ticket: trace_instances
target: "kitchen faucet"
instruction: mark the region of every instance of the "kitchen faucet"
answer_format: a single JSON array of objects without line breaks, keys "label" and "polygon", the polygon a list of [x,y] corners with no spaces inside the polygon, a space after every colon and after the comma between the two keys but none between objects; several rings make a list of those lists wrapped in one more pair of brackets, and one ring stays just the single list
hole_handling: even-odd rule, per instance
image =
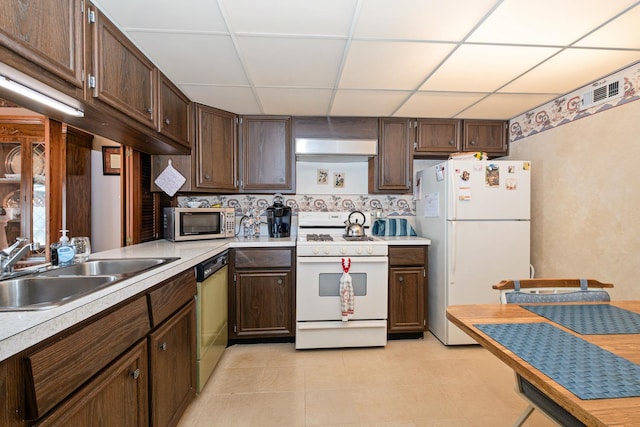
[{"label": "kitchen faucet", "polygon": [[18,237],[15,243],[10,246],[10,247],[0,250],[0,269],[1,274],[5,274],[13,272],[13,269],[16,264],[32,250],[33,246],[34,245],[25,243],[29,240],[23,237]]}]

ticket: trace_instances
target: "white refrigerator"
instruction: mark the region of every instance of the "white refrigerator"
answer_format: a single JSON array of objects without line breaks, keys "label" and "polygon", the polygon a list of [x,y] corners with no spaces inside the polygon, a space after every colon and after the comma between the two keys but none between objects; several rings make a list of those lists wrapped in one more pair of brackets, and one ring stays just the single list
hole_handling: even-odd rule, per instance
[{"label": "white refrigerator", "polygon": [[530,187],[531,165],[529,161],[458,160],[452,159],[416,173],[414,194],[416,201],[416,231],[419,236],[430,238],[428,273],[428,325],[431,332],[446,345],[474,344],[475,341],[446,319],[446,308],[451,305],[499,303],[499,291],[492,289],[493,285],[504,279],[515,279],[528,278],[530,269]]}]

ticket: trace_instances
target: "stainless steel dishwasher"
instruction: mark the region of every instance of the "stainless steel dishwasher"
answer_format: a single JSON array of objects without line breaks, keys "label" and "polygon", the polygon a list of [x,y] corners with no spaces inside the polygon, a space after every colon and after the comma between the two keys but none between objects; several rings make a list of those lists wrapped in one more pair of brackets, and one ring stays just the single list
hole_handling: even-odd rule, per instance
[{"label": "stainless steel dishwasher", "polygon": [[226,251],[201,263],[196,266],[197,284],[196,309],[197,315],[197,392],[201,391],[214,369],[227,345],[228,337],[228,332],[227,328],[228,320],[227,298],[228,294],[228,253]]}]

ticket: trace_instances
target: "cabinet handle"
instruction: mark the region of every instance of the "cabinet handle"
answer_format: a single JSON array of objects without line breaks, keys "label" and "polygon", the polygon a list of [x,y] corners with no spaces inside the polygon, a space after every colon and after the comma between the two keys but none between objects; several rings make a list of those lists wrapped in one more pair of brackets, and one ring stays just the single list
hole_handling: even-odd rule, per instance
[{"label": "cabinet handle", "polygon": [[403,276],[399,276],[398,279],[399,282],[403,282],[404,279]]},{"label": "cabinet handle", "polygon": [[169,126],[171,123],[171,121],[167,118],[166,117],[164,121],[165,125]]},{"label": "cabinet handle", "polygon": [[150,107],[149,107],[144,110],[144,111],[149,114],[152,114],[153,113],[153,109]]},{"label": "cabinet handle", "polygon": [[164,342],[160,344],[159,347],[160,350],[165,351],[167,350],[167,346],[166,342]]},{"label": "cabinet handle", "polygon": [[475,145],[476,143],[473,139],[470,143],[470,145]]},{"label": "cabinet handle", "polygon": [[208,174],[204,174],[206,175],[204,177],[206,181],[209,181],[211,178],[212,177]]},{"label": "cabinet handle", "polygon": [[449,143],[449,145],[453,146],[455,145],[455,141],[454,140],[450,140]]},{"label": "cabinet handle", "polygon": [[140,370],[139,368],[130,373],[131,379],[132,377],[135,381],[136,380],[139,378],[140,374]]},{"label": "cabinet handle", "polygon": [[277,283],[278,285],[282,285],[283,284],[283,280],[282,279],[278,279]]}]

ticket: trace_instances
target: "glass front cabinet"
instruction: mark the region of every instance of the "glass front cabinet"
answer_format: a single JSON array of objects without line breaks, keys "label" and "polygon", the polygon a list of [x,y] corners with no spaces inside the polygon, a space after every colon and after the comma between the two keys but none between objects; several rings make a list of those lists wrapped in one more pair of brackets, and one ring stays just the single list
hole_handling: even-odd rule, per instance
[{"label": "glass front cabinet", "polygon": [[35,248],[21,264],[39,263],[45,261],[47,242],[47,229],[46,188],[47,184],[46,167],[45,127],[43,121],[36,118],[26,118],[22,119],[14,117],[3,119],[0,115],[0,199],[2,203],[0,210],[0,250],[8,247],[19,237],[25,237],[28,243],[35,243]]}]

